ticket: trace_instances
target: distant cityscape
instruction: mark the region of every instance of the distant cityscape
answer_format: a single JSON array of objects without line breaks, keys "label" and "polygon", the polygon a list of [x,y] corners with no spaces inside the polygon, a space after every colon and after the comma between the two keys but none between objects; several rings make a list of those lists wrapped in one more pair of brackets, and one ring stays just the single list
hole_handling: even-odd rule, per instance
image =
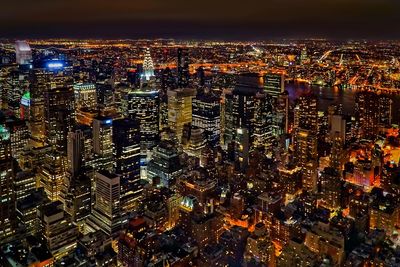
[{"label": "distant cityscape", "polygon": [[335,41],[320,39],[268,41],[187,41],[168,39],[140,40],[94,40],[58,39],[28,40],[0,39],[0,267],[123,266],[130,267],[163,266],[326,267],[383,267],[400,266],[400,112],[400,41]]}]

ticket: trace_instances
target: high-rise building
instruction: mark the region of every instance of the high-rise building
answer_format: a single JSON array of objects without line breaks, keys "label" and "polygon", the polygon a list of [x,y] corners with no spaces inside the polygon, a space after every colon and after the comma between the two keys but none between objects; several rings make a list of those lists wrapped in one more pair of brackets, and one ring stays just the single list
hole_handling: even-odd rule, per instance
[{"label": "high-rise building", "polygon": [[201,128],[204,132],[205,137],[209,144],[213,146],[219,144],[220,136],[220,99],[216,96],[212,94],[198,94],[192,101],[192,125]]},{"label": "high-rise building", "polygon": [[190,76],[189,69],[189,53],[187,48],[178,48],[177,66],[178,76],[178,88],[187,88],[189,85]]},{"label": "high-rise building", "polygon": [[96,230],[102,230],[106,235],[116,237],[121,229],[121,212],[120,193],[121,189],[120,184],[120,176],[110,173],[106,171],[99,171],[95,173],[95,182],[96,186],[95,193],[95,203],[88,221],[89,226],[93,227]]},{"label": "high-rise building", "polygon": [[379,133],[383,128],[391,125],[392,117],[392,100],[387,96],[383,95],[379,95],[374,92],[358,92],[355,97],[355,113],[356,121],[358,125],[359,129],[359,135],[367,137],[373,136]]},{"label": "high-rise building", "polygon": [[44,161],[43,161],[38,174],[39,185],[44,188],[46,194],[49,199],[53,201],[61,200],[61,191],[64,186],[64,182],[66,173],[66,162],[65,157],[56,151],[51,151],[45,155]]},{"label": "high-rise building", "polygon": [[113,170],[113,136],[112,138],[113,130],[113,119],[106,117],[98,117],[93,120],[93,151],[97,160],[94,167],[96,170],[105,169],[111,171]]},{"label": "high-rise building", "polygon": [[287,94],[284,90],[284,83],[285,79],[283,74],[277,74],[272,73],[264,75],[264,91],[267,95],[268,117],[268,132],[270,136],[266,138],[271,141],[275,140],[287,132],[288,114],[288,103]]},{"label": "high-rise building", "polygon": [[137,121],[128,118],[124,119],[113,120],[113,137],[114,149],[115,173],[119,176],[121,188],[121,209],[125,212],[132,211],[136,206],[141,196],[142,189],[140,183],[140,129]]},{"label": "high-rise building", "polygon": [[318,158],[317,143],[318,141],[316,135],[311,132],[313,131],[297,128],[295,134],[294,141],[295,153],[295,157],[298,166],[302,168],[302,179],[303,189],[308,190],[315,192],[317,189],[317,166],[318,168],[317,159]]},{"label": "high-rise building", "polygon": [[96,88],[97,103],[100,110],[104,112],[108,112],[113,110],[114,108],[114,90],[113,86],[112,81],[106,80],[100,80],[102,81],[97,81],[95,86]]},{"label": "high-rise building", "polygon": [[19,41],[19,40],[15,42],[16,58],[16,60],[17,64],[22,65],[31,63],[32,59],[32,53],[31,49],[29,45],[26,41]]},{"label": "high-rise building", "polygon": [[235,140],[239,129],[246,128],[248,132],[250,149],[252,149],[257,146],[263,146],[267,147],[272,145],[267,138],[271,134],[268,132],[271,119],[267,116],[271,113],[271,108],[268,104],[267,99],[267,95],[263,92],[262,81],[262,77],[256,73],[247,73],[239,76],[236,83],[234,90],[225,94],[224,103],[224,144],[226,145]]},{"label": "high-rise building", "polygon": [[153,147],[156,146],[159,140],[159,123],[160,105],[159,92],[156,90],[146,86],[139,89],[134,90],[129,92],[128,96],[128,116],[133,119],[138,120],[140,128],[141,152],[143,160],[146,159],[148,150],[152,150]]},{"label": "high-rise building", "polygon": [[78,109],[85,108],[89,110],[93,110],[96,109],[97,105],[97,97],[96,88],[95,84],[89,83],[76,83],[78,84],[74,84],[73,89],[74,87],[75,107]]},{"label": "high-rise building", "polygon": [[63,209],[63,205],[61,201],[56,201],[45,205],[39,209],[38,215],[40,222],[41,234],[54,258],[59,259],[66,255],[70,253],[75,249],[77,245],[77,241],[78,229],[72,222],[71,218]]},{"label": "high-rise building", "polygon": [[159,145],[154,148],[153,153],[153,159],[149,162],[148,167],[148,174],[147,178],[150,180],[154,179],[159,178],[162,186],[168,187],[173,184],[178,176],[182,173],[183,167],[180,162],[180,156],[179,152],[174,143],[174,142],[166,140],[162,140]]},{"label": "high-rise building", "polygon": [[322,196],[323,204],[328,208],[332,209],[336,209],[340,207],[341,203],[341,197],[342,187],[340,173],[336,169],[329,167],[324,169],[321,175],[320,180]]},{"label": "high-rise building", "polygon": [[15,196],[13,186],[13,180],[15,176],[14,169],[14,161],[12,157],[11,141],[10,137],[10,133],[8,129],[4,127],[4,125],[0,124],[0,238],[1,240],[10,236],[14,233],[15,215]]},{"label": "high-rise building", "polygon": [[24,150],[28,147],[27,146],[29,139],[29,131],[27,123],[27,121],[19,119],[16,117],[8,117],[5,122],[5,126],[9,129],[11,142],[12,156],[18,161],[20,160]]},{"label": "high-rise building", "polygon": [[145,53],[143,64],[143,77],[144,81],[149,81],[153,76],[154,78],[154,64],[150,54],[150,49],[148,48],[146,48]]},{"label": "high-rise building", "polygon": [[307,162],[311,160],[316,160],[318,155],[317,146],[318,141],[316,135],[314,134],[309,130],[298,128],[295,133],[295,138],[294,142],[295,148],[295,157],[297,160],[299,166],[304,167]]},{"label": "high-rise building", "polygon": [[[46,142],[58,148],[65,148],[66,142],[67,127],[70,127],[69,123],[74,120],[74,113],[72,82],[72,68],[67,66],[67,62],[60,60],[45,60],[35,63],[31,72],[30,95],[30,107],[29,126],[31,133],[31,145],[36,147],[41,146]],[[64,120],[68,120],[66,123],[60,124]]]},{"label": "high-rise building", "polygon": [[84,135],[82,131],[83,130],[77,129],[79,130],[72,131],[68,133],[67,148],[67,157],[68,169],[69,173],[73,175],[79,172],[82,166],[83,166],[84,154]]},{"label": "high-rise building", "polygon": [[67,137],[68,133],[72,128],[75,122],[74,107],[74,98],[72,85],[68,87],[54,88],[49,89],[44,92],[44,109],[45,129],[46,143],[50,145],[55,149],[60,152],[65,153],[67,149]]},{"label": "high-rise building", "polygon": [[175,134],[180,142],[182,138],[183,129],[184,125],[192,123],[192,100],[196,95],[196,89],[189,89],[184,89],[168,90],[168,125]]},{"label": "high-rise building", "polygon": [[65,192],[63,192],[63,196],[64,208],[67,213],[71,216],[72,221],[78,224],[78,225],[82,225],[84,220],[90,215],[92,206],[92,183],[91,179],[87,176],[82,172],[66,177],[69,179],[65,185]]},{"label": "high-rise building", "polygon": [[294,128],[300,128],[309,130],[314,133],[318,133],[318,117],[317,98],[313,95],[306,95],[300,96],[297,100],[297,104],[294,113]]}]

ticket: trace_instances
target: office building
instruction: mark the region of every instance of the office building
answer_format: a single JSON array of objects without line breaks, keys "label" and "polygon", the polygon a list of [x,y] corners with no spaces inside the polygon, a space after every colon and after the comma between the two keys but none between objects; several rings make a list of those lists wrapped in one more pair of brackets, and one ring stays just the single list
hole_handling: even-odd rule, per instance
[{"label": "office building", "polygon": [[73,251],[77,247],[77,242],[78,228],[73,224],[70,216],[64,212],[62,202],[56,201],[45,205],[40,208],[38,212],[38,216],[40,221],[41,236],[45,241],[50,251],[55,259],[59,259],[67,255]]},{"label": "office building", "polygon": [[139,122],[140,130],[140,137],[142,160],[145,161],[149,150],[151,151],[157,144],[159,140],[159,126],[160,104],[159,94],[158,90],[151,88],[147,86],[142,87],[142,88],[130,91],[127,96],[128,100],[128,114],[129,118],[135,119]]},{"label": "office building", "polygon": [[196,94],[196,89],[190,89],[186,88],[184,89],[168,90],[168,125],[172,131],[174,131],[178,140],[181,141],[182,138],[183,128],[185,124],[192,124],[192,101]]},{"label": "office building", "polygon": [[116,237],[121,229],[122,220],[121,213],[120,192],[121,194],[120,177],[117,175],[113,174],[106,171],[99,171],[95,173],[95,181],[96,185],[95,196],[95,203],[88,221],[89,226],[96,230],[100,230],[104,232],[107,236]]},{"label": "office building", "polygon": [[382,131],[385,127],[389,127],[391,125],[392,115],[392,100],[388,96],[384,95],[379,95],[374,92],[358,92],[355,97],[355,115],[359,130],[359,135],[365,137],[371,137],[377,134]]},{"label": "office building", "polygon": [[204,134],[208,144],[212,146],[219,144],[220,138],[220,98],[210,93],[206,93],[202,94],[199,93],[192,101],[192,125],[201,128],[204,132]]},{"label": "office building", "polygon": [[11,143],[10,134],[9,130],[0,124],[0,201],[0,239],[4,239],[13,235],[15,228],[15,199],[14,188],[13,180],[15,176],[14,165],[14,161],[12,157]]},{"label": "office building", "polygon": [[114,149],[115,173],[119,176],[121,188],[120,196],[121,202],[121,209],[125,212],[131,212],[136,206],[141,196],[142,189],[140,183],[140,130],[138,122],[132,119],[119,119],[113,121],[113,137]]},{"label": "office building", "polygon": [[178,48],[177,53],[177,62],[178,82],[178,88],[187,88],[189,85],[190,78],[189,67],[189,53],[187,48]]},{"label": "office building", "polygon": [[175,183],[176,179],[183,171],[183,167],[180,162],[180,154],[173,141],[162,140],[153,150],[153,156],[152,160],[148,164],[148,180],[152,181],[154,179],[159,178],[162,186],[169,187],[169,185],[173,185]]},{"label": "office building", "polygon": [[97,170],[103,169],[111,171],[113,170],[113,120],[108,117],[96,117],[93,121],[93,151],[97,160],[94,164],[94,168]]},{"label": "office building", "polygon": [[26,41],[19,41],[19,40],[15,42],[16,58],[16,63],[20,65],[30,64],[32,60],[32,53],[31,49],[29,45]]},{"label": "office building", "polygon": [[89,83],[78,83],[73,86],[74,91],[75,107],[78,109],[84,109],[93,110],[97,108],[97,97],[96,88],[95,84]]}]

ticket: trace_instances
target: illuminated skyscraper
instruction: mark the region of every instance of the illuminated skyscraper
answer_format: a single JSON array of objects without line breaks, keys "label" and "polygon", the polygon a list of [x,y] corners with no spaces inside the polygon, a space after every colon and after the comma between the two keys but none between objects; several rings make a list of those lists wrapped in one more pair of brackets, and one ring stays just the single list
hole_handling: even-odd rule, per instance
[{"label": "illuminated skyscraper", "polygon": [[220,134],[220,100],[217,96],[210,94],[198,94],[192,101],[192,125],[203,129],[205,137],[209,144],[213,146],[219,144]]},{"label": "illuminated skyscraper", "polygon": [[152,149],[158,142],[159,138],[159,122],[160,104],[159,93],[157,90],[150,88],[146,86],[129,92],[128,96],[128,115],[129,117],[138,121],[140,126],[141,142],[141,152],[144,157],[146,157],[147,151]]},{"label": "illuminated skyscraper", "polygon": [[96,87],[94,84],[88,83],[79,83],[73,85],[74,91],[75,101],[75,105],[77,109],[85,108],[89,110],[93,110],[96,109],[97,105],[97,98]]},{"label": "illuminated skyscraper", "polygon": [[98,117],[93,120],[93,151],[97,160],[95,168],[97,170],[105,169],[111,171],[113,170],[113,120],[110,118],[102,117]]},{"label": "illuminated skyscraper", "polygon": [[140,183],[140,131],[138,122],[132,119],[121,119],[113,121],[113,137],[114,149],[115,173],[119,176],[121,188],[121,208],[125,213],[132,211],[136,206],[141,195],[142,189]]},{"label": "illuminated skyscraper", "polygon": [[84,152],[84,135],[82,131],[78,129],[78,130],[71,132],[68,133],[67,149],[68,171],[73,175],[79,172],[82,166],[83,166]]},{"label": "illuminated skyscraper", "polygon": [[32,57],[32,53],[31,49],[29,45],[26,41],[16,41],[15,44],[16,56],[16,60],[17,64],[22,65],[31,63]]},{"label": "illuminated skyscraper", "polygon": [[89,217],[88,224],[93,228],[97,230],[102,230],[106,235],[116,237],[118,233],[121,228],[121,216],[120,189],[121,191],[120,182],[120,177],[114,174],[104,171],[100,171],[95,173],[95,181],[96,185],[95,198],[96,199],[94,207],[93,207],[91,216]]},{"label": "illuminated skyscraper", "polygon": [[67,255],[75,249],[77,245],[77,241],[78,229],[76,225],[72,224],[71,218],[63,209],[63,205],[60,201],[56,201],[45,205],[39,209],[38,215],[40,222],[41,234],[53,256],[57,259],[59,259]]},{"label": "illuminated skyscraper", "polygon": [[178,56],[177,64],[178,78],[178,88],[187,88],[189,84],[190,75],[189,70],[189,54],[187,48],[178,48],[178,52],[177,50]]},{"label": "illuminated skyscraper", "polygon": [[180,142],[182,138],[183,129],[184,125],[192,123],[192,100],[196,95],[196,89],[188,89],[186,88],[184,89],[168,90],[168,125],[175,133]]},{"label": "illuminated skyscraper", "polygon": [[318,133],[318,119],[317,98],[313,95],[307,95],[297,98],[297,105],[294,112],[295,119],[294,124],[294,128],[300,128],[309,130],[314,133]]},{"label": "illuminated skyscraper", "polygon": [[172,141],[162,140],[159,145],[154,148],[153,153],[153,158],[148,164],[148,178],[150,181],[155,178],[160,177],[161,185],[167,187],[174,184],[176,179],[182,172],[183,167],[180,162],[180,155],[178,150]]},{"label": "illuminated skyscraper", "polygon": [[[34,146],[43,146],[45,142],[60,148],[65,148],[66,140],[66,133],[65,129],[71,125],[67,124],[74,119],[73,113],[74,109],[73,101],[72,80],[72,69],[65,61],[59,60],[43,60],[35,63],[31,75],[30,100],[30,108],[29,125],[31,133],[31,144]],[[57,121],[58,117],[60,119],[64,118],[70,120],[60,126],[60,121]],[[51,136],[45,135],[49,132]]]},{"label": "illuminated skyscraper", "polygon": [[340,207],[341,203],[341,198],[342,186],[340,174],[336,169],[328,167],[329,168],[325,168],[320,177],[321,189],[322,194],[321,195],[325,206],[331,209],[336,209]]},{"label": "illuminated skyscraper", "polygon": [[297,161],[297,165],[302,168],[302,179],[303,189],[308,190],[314,192],[317,190],[317,166],[318,168],[317,159],[318,158],[317,143],[318,141],[316,135],[312,131],[304,129],[298,128],[295,133],[294,141],[295,153],[295,158]]},{"label": "illuminated skyscraper", "polygon": [[150,54],[150,49],[148,48],[146,48],[145,53],[143,64],[143,77],[145,81],[149,81],[153,76],[154,78],[154,66],[153,61]]},{"label": "illuminated skyscraper", "polygon": [[114,93],[113,82],[109,80],[102,80],[97,82],[95,86],[96,88],[97,103],[100,110],[105,113],[112,111],[115,107],[114,106]]},{"label": "illuminated skyscraper", "polygon": [[384,95],[380,95],[374,92],[358,92],[355,97],[355,113],[356,121],[358,125],[359,129],[359,134],[366,137],[371,137],[379,133],[383,128],[391,125],[392,117],[392,101],[389,97]]},{"label": "illuminated skyscraper", "polygon": [[47,143],[52,146],[59,151],[65,153],[67,148],[67,137],[68,133],[72,128],[75,122],[74,107],[74,98],[72,85],[67,87],[55,88],[49,89],[44,92],[44,108],[45,128],[45,132]]},{"label": "illuminated skyscraper", "polygon": [[40,186],[43,187],[48,198],[52,201],[62,200],[61,197],[61,193],[64,186],[64,181],[66,173],[66,166],[65,157],[58,152],[54,151],[50,151],[49,153],[45,155],[45,158],[40,167],[40,170],[38,175],[39,181]]},{"label": "illuminated skyscraper", "polygon": [[287,94],[284,90],[284,74],[266,74],[264,77],[264,90],[267,95],[268,125],[269,140],[277,139],[283,134],[287,132],[288,114],[288,99]]},{"label": "illuminated skyscraper", "polygon": [[237,79],[236,86],[232,92],[228,92],[225,96],[224,111],[225,115],[224,130],[224,144],[227,145],[236,139],[237,129],[246,128],[248,133],[250,149],[256,146],[266,146],[271,145],[267,142],[269,119],[268,115],[271,109],[267,102],[267,96],[263,91],[262,83],[262,78],[259,74],[253,73],[241,74]]},{"label": "illuminated skyscraper", "polygon": [[14,169],[14,165],[12,155],[10,133],[8,129],[4,127],[4,125],[0,124],[0,241],[10,236],[14,233],[15,211],[15,196],[13,186],[13,180],[15,176]]}]

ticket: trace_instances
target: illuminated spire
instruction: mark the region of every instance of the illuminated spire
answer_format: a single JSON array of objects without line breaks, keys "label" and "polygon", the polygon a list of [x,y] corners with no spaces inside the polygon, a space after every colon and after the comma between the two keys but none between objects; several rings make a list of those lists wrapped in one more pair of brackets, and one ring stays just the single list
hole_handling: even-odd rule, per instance
[{"label": "illuminated spire", "polygon": [[143,65],[144,75],[144,77],[143,77],[145,81],[149,81],[151,77],[155,76],[154,75],[154,66],[153,61],[150,54],[150,49],[148,48],[146,48]]}]

